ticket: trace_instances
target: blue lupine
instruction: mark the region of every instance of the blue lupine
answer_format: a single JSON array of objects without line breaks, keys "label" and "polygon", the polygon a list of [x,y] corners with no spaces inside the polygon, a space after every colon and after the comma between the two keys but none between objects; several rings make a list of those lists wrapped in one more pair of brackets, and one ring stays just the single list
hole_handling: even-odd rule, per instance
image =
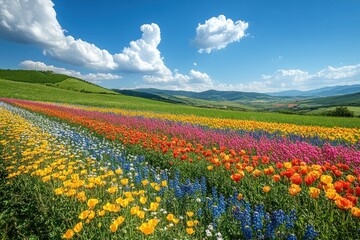
[{"label": "blue lupine", "polygon": [[287,238],[287,240],[297,240],[296,236],[294,234],[290,234]]},{"label": "blue lupine", "polygon": [[285,215],[283,210],[279,209],[281,210],[273,211],[271,215],[271,220],[273,224],[275,229],[277,228],[284,223],[285,219]]},{"label": "blue lupine", "polygon": [[247,239],[252,239],[253,237],[252,228],[251,230],[250,226],[246,225],[244,229],[243,230],[244,238]]},{"label": "blue lupine", "polygon": [[304,234],[303,240],[311,240],[316,238],[319,234],[319,232],[315,231],[315,230],[312,225],[307,225],[305,235]]},{"label": "blue lupine", "polygon": [[288,229],[293,228],[296,221],[297,220],[296,211],[294,208],[293,211],[292,209],[288,215],[286,215],[286,229]]},{"label": "blue lupine", "polygon": [[201,182],[201,189],[204,195],[205,193],[206,195],[207,189],[206,178],[203,176],[202,175]]}]

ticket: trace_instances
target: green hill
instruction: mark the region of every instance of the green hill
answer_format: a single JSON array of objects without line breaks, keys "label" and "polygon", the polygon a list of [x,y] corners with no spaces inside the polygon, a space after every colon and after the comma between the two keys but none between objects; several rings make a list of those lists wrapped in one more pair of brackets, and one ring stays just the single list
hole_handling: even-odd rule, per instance
[{"label": "green hill", "polygon": [[81,79],[76,78],[61,74],[54,73],[50,71],[21,70],[0,70],[0,79],[10,80],[19,82],[23,82],[39,84],[44,84],[48,86],[75,91],[85,92],[92,93],[105,93],[116,94],[116,93],[107,89]]},{"label": "green hill", "polygon": [[341,106],[345,105],[352,106],[360,106],[360,92],[356,93],[348,94],[337,96],[327,97],[312,99],[304,101],[302,102],[304,103],[317,105],[332,106]]},{"label": "green hill", "polygon": [[45,71],[23,70],[10,70],[0,69],[0,79],[4,79],[23,82],[40,83],[55,83],[60,82],[68,78],[69,78],[69,76],[61,74],[57,74],[50,71]]}]

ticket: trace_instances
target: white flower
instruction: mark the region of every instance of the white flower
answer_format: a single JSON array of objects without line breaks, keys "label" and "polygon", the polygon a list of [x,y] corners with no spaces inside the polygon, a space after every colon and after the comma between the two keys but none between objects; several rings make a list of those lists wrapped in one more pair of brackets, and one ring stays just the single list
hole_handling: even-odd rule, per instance
[{"label": "white flower", "polygon": [[208,229],[206,229],[205,232],[206,232],[206,236],[211,237],[212,235],[211,231]]}]

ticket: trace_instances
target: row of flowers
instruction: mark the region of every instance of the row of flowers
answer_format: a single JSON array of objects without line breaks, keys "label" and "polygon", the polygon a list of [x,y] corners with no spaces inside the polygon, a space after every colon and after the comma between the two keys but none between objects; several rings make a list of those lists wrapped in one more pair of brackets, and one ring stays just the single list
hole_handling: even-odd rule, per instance
[{"label": "row of flowers", "polygon": [[261,130],[270,133],[280,133],[284,136],[292,135],[296,135],[304,137],[312,137],[330,140],[343,140],[352,143],[358,143],[360,140],[360,129],[358,128],[325,127],[317,126],[308,126],[284,123],[265,122],[250,120],[244,120],[220,118],[214,118],[191,115],[185,115],[139,111],[135,111],[122,109],[79,106],[77,108],[88,111],[102,112],[109,113],[109,112],[124,116],[143,117],[149,119],[159,119],[205,126],[216,129],[227,129],[251,131]]},{"label": "row of flowers", "polygon": [[[138,145],[147,150],[154,150],[166,155],[170,149],[172,157],[179,159],[184,162],[191,162],[196,159],[209,164],[207,168],[210,171],[218,167],[224,167],[228,172],[228,177],[238,184],[237,188],[245,188],[255,180],[259,183],[258,186],[264,186],[265,192],[269,192],[271,186],[280,189],[284,186],[288,186],[288,194],[295,196],[302,192],[303,187],[309,190],[310,197],[317,199],[322,191],[325,198],[334,202],[339,209],[350,210],[355,217],[360,217],[359,210],[357,206],[360,193],[360,187],[359,185],[360,177],[357,170],[353,171],[348,165],[340,162],[333,164],[326,162],[323,164],[308,164],[303,160],[296,158],[289,162],[278,162],[274,165],[267,156],[260,157],[247,155],[245,151],[238,152],[224,148],[219,148],[205,149],[203,145],[197,144],[195,149],[192,143],[176,138],[169,139],[168,135],[160,134],[156,134],[131,128],[125,124],[112,123],[113,116],[95,114],[92,112],[85,112],[80,109],[60,107],[38,103],[22,101],[12,101],[22,106],[80,124],[96,131],[97,133],[104,134],[111,139],[119,139],[123,144]],[[276,194],[271,196],[276,198]]]},{"label": "row of flowers", "polygon": [[243,238],[247,239],[258,238],[280,238],[295,239],[300,236],[311,240],[318,234],[311,225],[305,226],[303,234],[296,229],[297,219],[295,210],[286,213],[280,210],[265,211],[266,205],[252,205],[244,200],[243,195],[237,192],[228,197],[217,192],[216,188],[209,189],[205,177],[191,181],[182,179],[180,172],[173,174],[166,169],[157,169],[147,164],[145,157],[128,156],[124,155],[122,146],[114,142],[96,137],[81,128],[50,120],[46,118],[2,103],[0,107],[0,137],[1,154],[8,173],[8,185],[16,182],[18,178],[26,176],[39,179],[53,190],[58,199],[70,199],[69,209],[77,216],[70,221],[68,228],[63,234],[64,238],[80,237],[85,238],[96,235],[104,237],[112,235],[140,239],[144,236],[154,236],[158,238],[214,238],[220,239]]}]

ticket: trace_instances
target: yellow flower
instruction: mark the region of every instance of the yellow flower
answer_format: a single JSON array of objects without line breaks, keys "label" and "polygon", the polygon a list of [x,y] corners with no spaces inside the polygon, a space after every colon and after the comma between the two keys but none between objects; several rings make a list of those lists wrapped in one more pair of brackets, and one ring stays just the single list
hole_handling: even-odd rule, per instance
[{"label": "yellow flower", "polygon": [[135,206],[130,209],[130,213],[133,215],[137,214],[139,210],[139,206]]},{"label": "yellow flower", "polygon": [[143,186],[145,186],[150,183],[149,182],[148,180],[143,180],[142,183]]},{"label": "yellow flower", "polygon": [[161,200],[161,197],[156,197],[156,200],[159,204]]},{"label": "yellow flower", "polygon": [[140,197],[140,203],[145,204],[147,200],[147,198],[145,197]]},{"label": "yellow flower", "polygon": [[161,183],[161,185],[162,187],[166,187],[167,185],[167,180],[163,180]]},{"label": "yellow flower", "polygon": [[116,168],[115,173],[119,175],[123,173],[122,169],[120,168],[118,169],[117,170]]},{"label": "yellow flower", "polygon": [[105,210],[98,210],[97,212],[98,216],[102,217],[103,216],[107,213],[106,212]]},{"label": "yellow flower", "polygon": [[188,217],[192,217],[194,214],[194,213],[190,211],[191,212],[186,212],[186,213]]},{"label": "yellow flower", "polygon": [[91,210],[90,211],[88,215],[88,219],[91,220],[95,217],[95,212]]},{"label": "yellow flower", "polygon": [[80,222],[76,224],[73,229],[74,231],[74,232],[78,233],[82,230],[83,224],[82,226],[82,222]]},{"label": "yellow flower", "polygon": [[207,168],[209,171],[213,170],[213,166],[212,165],[208,165],[210,166],[207,166]]},{"label": "yellow flower", "polygon": [[152,234],[154,232],[155,228],[147,223],[143,223],[139,228],[139,229],[143,234],[148,235]]},{"label": "yellow flower", "polygon": [[74,235],[74,231],[72,229],[68,229],[64,235],[61,237],[68,239],[72,238]]},{"label": "yellow flower", "polygon": [[90,208],[88,209],[93,209],[96,205],[97,203],[98,205],[99,201],[100,200],[92,198],[87,201],[87,206]]},{"label": "yellow flower", "polygon": [[333,179],[330,175],[322,175],[320,178],[320,182],[325,185],[327,185],[331,183],[332,183]]},{"label": "yellow flower", "polygon": [[350,175],[347,175],[346,179],[350,182],[352,183],[353,182],[356,180],[356,176],[355,178],[354,176],[349,174]]},{"label": "yellow flower", "polygon": [[145,216],[145,212],[143,211],[139,211],[138,210],[137,215],[140,219],[143,219]]},{"label": "yellow flower", "polygon": [[166,218],[168,221],[172,221],[174,219],[174,215],[172,214],[168,214]]},{"label": "yellow flower", "polygon": [[112,231],[113,233],[117,231],[118,227],[119,226],[115,223],[112,223],[110,226],[111,233]]},{"label": "yellow flower", "polygon": [[190,235],[194,234],[195,232],[193,228],[186,228],[186,232]]},{"label": "yellow flower", "polygon": [[91,212],[88,210],[84,210],[86,211],[81,212],[78,218],[83,220],[84,219],[85,219],[89,216],[87,215]]},{"label": "yellow flower", "polygon": [[328,189],[330,190],[326,191],[326,197],[331,200],[335,200],[337,199],[339,195],[337,193],[335,189]]},{"label": "yellow flower", "polygon": [[314,198],[318,198],[320,193],[320,189],[314,187],[310,187],[309,192],[311,197]]},{"label": "yellow flower", "polygon": [[159,203],[155,202],[151,202],[150,205],[149,211],[156,211],[159,205]]},{"label": "yellow flower", "polygon": [[[107,192],[111,194],[117,192],[118,188],[119,187],[113,186],[109,188],[108,187]],[[126,185],[125,183],[124,185]]]},{"label": "yellow flower", "polygon": [[121,181],[120,181],[122,185],[127,185],[129,181],[127,178],[123,178],[125,179],[121,179]]},{"label": "yellow flower", "polygon": [[117,225],[121,225],[125,220],[126,219],[122,216],[119,216],[114,222],[115,224],[115,221]]},{"label": "yellow flower", "polygon": [[189,227],[193,227],[195,225],[194,222],[195,221],[187,221],[187,226]]}]

